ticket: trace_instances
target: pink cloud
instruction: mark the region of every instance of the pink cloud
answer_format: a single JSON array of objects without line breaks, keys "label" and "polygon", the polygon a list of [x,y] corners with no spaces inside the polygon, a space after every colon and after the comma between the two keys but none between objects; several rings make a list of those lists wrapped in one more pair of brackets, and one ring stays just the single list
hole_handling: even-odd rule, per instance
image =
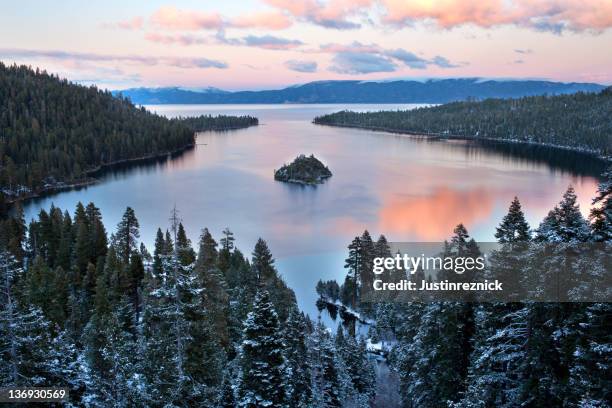
[{"label": "pink cloud", "polygon": [[316,0],[263,0],[269,5],[282,10],[301,20],[329,28],[344,29],[350,29],[359,28],[361,25],[350,20],[350,19],[362,13],[374,4],[374,0],[331,0],[324,3]]},{"label": "pink cloud", "polygon": [[262,28],[274,30],[280,30],[288,28],[292,25],[291,19],[283,13],[276,11],[272,11],[270,12],[253,13],[246,15],[239,16],[231,20],[230,26],[237,28]]},{"label": "pink cloud", "polygon": [[605,0],[586,1],[576,0],[538,0],[534,1],[524,0],[491,0],[485,1],[451,0],[428,1],[424,0],[407,1],[403,0],[380,0],[386,10],[382,21],[398,25],[409,24],[416,21],[429,20],[434,22],[442,28],[450,28],[467,24],[471,24],[486,28],[504,25],[515,25],[545,31],[560,32],[564,30],[580,31],[587,30],[602,31],[612,26],[612,2]]},{"label": "pink cloud", "polygon": [[218,29],[222,28],[224,24],[221,16],[217,13],[207,13],[195,11],[188,11],[180,10],[172,6],[164,6],[157,10],[151,17],[151,21],[157,28],[172,30],[189,30],[212,29]]},{"label": "pink cloud", "polygon": [[173,44],[178,44],[186,46],[190,45],[203,44],[208,43],[207,39],[202,37],[195,36],[189,35],[167,35],[156,33],[148,33],[145,35],[145,39],[152,42],[168,45]]},{"label": "pink cloud", "polygon": [[138,16],[131,19],[117,22],[115,23],[103,23],[101,26],[104,28],[108,28],[110,29],[115,28],[129,30],[138,30],[143,28],[144,24],[144,18]]}]

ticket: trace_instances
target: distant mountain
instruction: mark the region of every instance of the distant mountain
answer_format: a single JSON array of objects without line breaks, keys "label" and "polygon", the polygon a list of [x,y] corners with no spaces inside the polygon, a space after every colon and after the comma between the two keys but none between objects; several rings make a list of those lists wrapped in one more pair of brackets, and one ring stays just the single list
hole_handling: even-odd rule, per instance
[{"label": "distant mountain", "polygon": [[566,83],[537,80],[489,80],[477,78],[465,78],[461,79],[435,79],[423,81],[409,80],[402,80],[382,82],[373,82],[352,80],[340,81],[318,81],[276,90],[227,92],[212,87],[201,90],[190,90],[176,87],[168,88],[135,88],[112,92],[130,98],[134,104],[203,104],[310,103],[443,103],[470,99],[509,98],[547,94],[551,95],[576,93],[580,91],[587,92],[598,92],[606,87],[593,83]]}]

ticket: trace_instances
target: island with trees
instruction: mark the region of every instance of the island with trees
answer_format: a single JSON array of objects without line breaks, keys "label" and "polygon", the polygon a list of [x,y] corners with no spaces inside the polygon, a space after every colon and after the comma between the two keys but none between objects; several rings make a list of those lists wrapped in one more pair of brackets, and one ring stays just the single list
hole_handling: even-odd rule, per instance
[{"label": "island with trees", "polygon": [[282,167],[274,172],[274,179],[280,181],[292,183],[314,185],[323,183],[328,178],[332,176],[332,174],[328,167],[326,166],[312,154],[308,156],[301,154],[291,163],[283,165]]},{"label": "island with trees", "polygon": [[610,115],[612,111],[612,86],[597,93],[587,93],[579,92],[574,94],[549,96],[532,96],[515,99],[489,99],[482,101],[455,102],[442,105],[403,111],[354,112],[343,111],[314,118],[316,124],[369,129],[436,137],[489,140],[538,144],[590,153],[608,160],[612,158],[612,121]]},{"label": "island with trees", "polygon": [[133,105],[128,99],[113,96],[110,92],[75,84],[43,71],[24,66],[0,64],[0,194],[5,195],[8,202],[95,181],[90,175],[101,168],[124,162],[145,160],[179,153],[195,145],[195,131],[235,129],[259,124],[257,118],[246,116],[202,116],[195,118],[181,118],[169,119]]}]

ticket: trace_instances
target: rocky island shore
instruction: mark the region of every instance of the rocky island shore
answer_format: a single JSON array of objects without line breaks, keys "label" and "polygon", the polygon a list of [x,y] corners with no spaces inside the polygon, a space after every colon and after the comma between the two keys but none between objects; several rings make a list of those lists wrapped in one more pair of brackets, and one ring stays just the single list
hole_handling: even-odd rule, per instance
[{"label": "rocky island shore", "polygon": [[292,163],[283,165],[282,167],[274,172],[274,180],[292,183],[313,185],[317,184],[321,184],[328,178],[332,176],[331,171],[319,160],[314,155],[306,156],[303,154],[297,157]]}]

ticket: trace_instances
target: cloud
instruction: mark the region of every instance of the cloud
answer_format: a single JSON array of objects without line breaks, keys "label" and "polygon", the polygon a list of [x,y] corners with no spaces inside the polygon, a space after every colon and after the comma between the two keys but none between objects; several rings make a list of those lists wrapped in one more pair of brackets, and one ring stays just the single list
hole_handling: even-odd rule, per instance
[{"label": "cloud", "polygon": [[225,37],[225,31],[221,30],[216,34],[215,38],[217,42],[228,45],[256,47],[271,50],[289,50],[303,45],[302,41],[287,39],[270,35],[258,36],[250,35],[239,38],[231,38]]},{"label": "cloud", "polygon": [[344,54],[359,54],[368,55],[379,60],[391,62],[395,61],[399,62],[412,69],[425,69],[429,66],[433,65],[442,68],[455,68],[461,66],[450,62],[447,58],[438,55],[431,59],[427,59],[419,56],[412,52],[401,48],[393,49],[386,49],[376,44],[365,44],[355,41],[346,45],[334,43],[324,44],[320,46],[318,51],[311,50],[307,52],[313,52],[332,53],[337,55]]},{"label": "cloud", "polygon": [[520,54],[531,54],[534,52],[530,49],[514,49],[514,52]]},{"label": "cloud", "polygon": [[363,44],[357,41],[353,41],[355,42],[346,45],[335,43],[322,44],[317,52],[337,53],[344,52],[348,52],[375,53],[381,53],[381,47],[376,44]]},{"label": "cloud", "polygon": [[407,66],[414,69],[425,69],[430,62],[418,56],[411,52],[407,51],[403,49],[396,49],[394,50],[389,50],[384,53],[388,56],[403,62]]},{"label": "cloud", "polygon": [[285,62],[285,66],[289,69],[295,71],[305,73],[311,73],[316,72],[318,67],[317,62],[313,61],[304,61],[290,60]]},{"label": "cloud", "polygon": [[94,62],[118,62],[139,65],[151,66],[160,65],[164,65],[182,68],[213,68],[222,69],[229,68],[225,62],[203,58],[146,56],[134,55],[104,54],[58,51],[56,50],[38,50],[20,49],[2,48],[0,51],[0,57],[5,58],[37,58],[63,61]]},{"label": "cloud", "polygon": [[612,3],[608,0],[594,0],[590,1],[576,0],[491,0],[487,1],[457,0],[422,1],[388,0],[380,0],[384,11],[383,22],[399,26],[412,24],[418,21],[430,21],[442,28],[451,28],[469,24],[486,28],[507,25],[514,25],[542,31],[557,33],[567,30],[579,32],[587,30],[595,32],[599,32],[612,27]]},{"label": "cloud", "polygon": [[440,56],[435,56],[429,63],[437,66],[441,68],[456,68],[460,66],[461,65],[451,63],[447,58]]},{"label": "cloud", "polygon": [[189,31],[232,28],[254,28],[276,30],[280,30],[288,28],[293,24],[292,19],[277,10],[256,13],[252,13],[231,18],[226,18],[217,13],[208,13],[191,10],[181,10],[171,6],[165,6],[160,8],[151,16],[150,20],[156,28],[168,30],[176,30]]},{"label": "cloud", "polygon": [[375,54],[367,54],[352,52],[342,52],[335,55],[332,60],[332,65],[329,69],[335,72],[345,74],[365,74],[379,72],[392,72],[396,70],[396,65],[389,59],[383,56]]},{"label": "cloud", "polygon": [[357,16],[365,16],[367,9],[374,4],[374,0],[330,0],[325,2],[314,0],[263,0],[269,5],[279,9],[291,15],[298,20],[310,23],[324,27],[342,30],[360,28],[362,25],[351,20]]},{"label": "cloud", "polygon": [[258,28],[274,30],[280,30],[288,28],[293,24],[290,18],[284,14],[278,11],[272,11],[270,12],[252,13],[247,15],[239,16],[229,21],[229,26],[235,28]]},{"label": "cloud", "polygon": [[251,46],[267,49],[276,50],[285,50],[297,47],[304,44],[301,41],[282,38],[269,35],[259,36],[250,35],[242,38],[242,45]]},{"label": "cloud", "polygon": [[206,38],[202,37],[185,34],[179,35],[167,35],[156,33],[148,33],[145,35],[145,39],[152,42],[168,45],[173,44],[178,44],[186,46],[193,45],[206,44],[209,42]]},{"label": "cloud", "polygon": [[514,64],[523,64],[524,62],[524,60],[518,59],[514,61]]},{"label": "cloud", "polygon": [[[363,23],[398,28],[423,23],[446,29],[467,25],[488,28],[510,25],[558,34],[566,31],[599,33],[612,27],[612,1],[608,0],[441,0],[434,1],[423,0],[263,0],[272,10],[229,17],[215,13],[192,10],[182,10],[172,6],[162,6],[150,16],[149,20],[156,29],[185,31],[206,30],[216,30],[229,28],[246,29],[252,28],[274,30],[281,30],[291,27],[295,20],[328,28],[342,30],[359,29]],[[127,29],[142,29],[144,22],[140,16],[130,20],[104,25],[108,27]]]},{"label": "cloud", "polygon": [[138,16],[131,19],[117,22],[115,23],[106,23],[102,24],[102,28],[112,28],[128,30],[138,30],[143,28],[144,24],[144,18]]},{"label": "cloud", "polygon": [[222,17],[217,13],[207,13],[196,11],[184,11],[172,6],[165,6],[160,8],[151,16],[150,20],[156,28],[170,30],[190,30],[213,29],[221,29],[224,25]]}]

